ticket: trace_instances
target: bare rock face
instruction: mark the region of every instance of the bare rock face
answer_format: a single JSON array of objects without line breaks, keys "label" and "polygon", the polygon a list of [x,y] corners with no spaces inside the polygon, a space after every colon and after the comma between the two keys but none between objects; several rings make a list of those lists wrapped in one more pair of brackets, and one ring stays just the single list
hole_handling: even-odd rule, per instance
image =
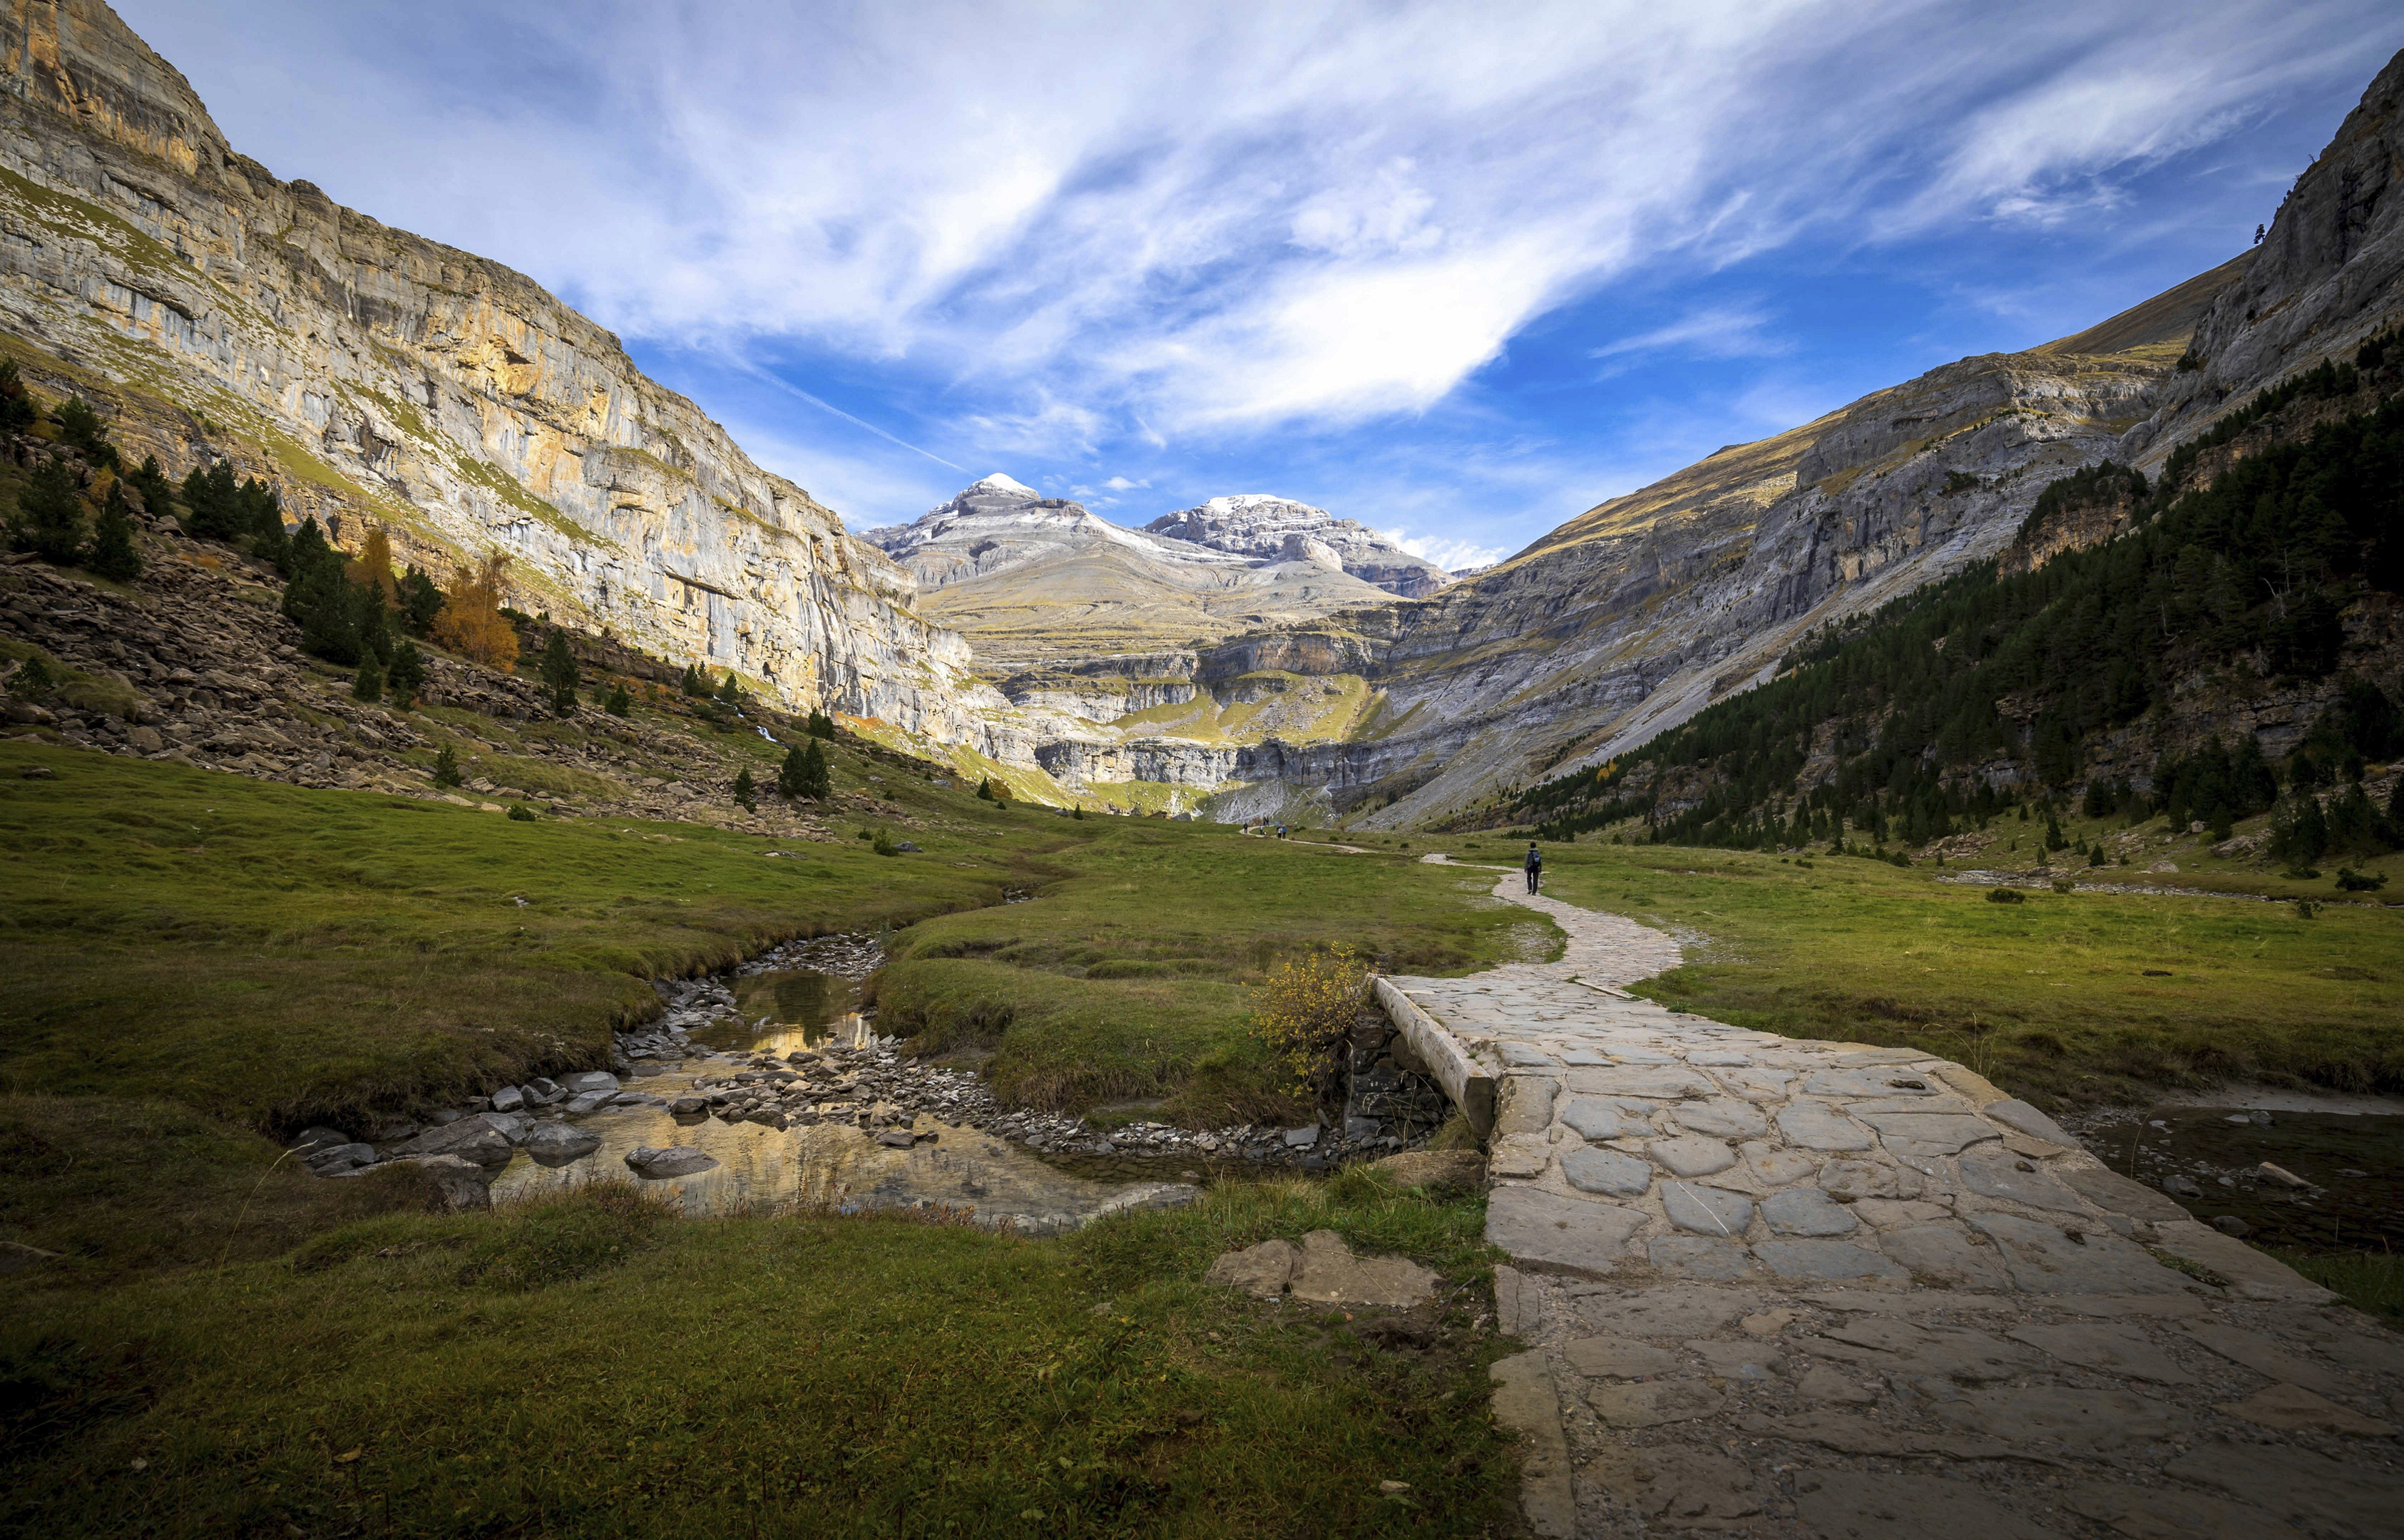
[{"label": "bare rock face", "polygon": [[1438,564],[1409,553],[1355,520],[1336,518],[1324,509],[1276,496],[1255,493],[1212,498],[1201,506],[1163,516],[1144,527],[1147,532],[1254,559],[1273,561],[1319,561],[1339,568],[1400,598],[1424,598],[1449,585],[1451,578]]},{"label": "bare rock face", "polygon": [[107,412],[120,448],[157,455],[172,475],[222,457],[279,485],[290,515],[314,514],[354,549],[370,525],[387,528],[398,556],[444,575],[494,550],[512,556],[513,602],[612,633],[655,655],[740,673],[784,704],[874,715],[939,739],[1006,747],[988,728],[1002,702],[966,680],[967,645],[915,615],[912,580],[799,487],[761,468],[691,402],[643,376],[612,336],[509,268],[389,228],[336,204],[307,181],[285,182],[230,146],[188,83],[98,0],[68,0],[0,14],[0,326],[51,354],[27,368],[37,383],[83,393]]}]

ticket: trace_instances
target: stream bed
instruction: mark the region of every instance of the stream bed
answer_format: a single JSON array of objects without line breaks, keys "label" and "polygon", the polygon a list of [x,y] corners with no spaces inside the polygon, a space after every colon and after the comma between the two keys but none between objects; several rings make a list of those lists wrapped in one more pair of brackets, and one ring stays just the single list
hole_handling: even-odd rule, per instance
[{"label": "stream bed", "polygon": [[[2159,1106],[2117,1110],[2082,1119],[2081,1138],[2112,1169],[2163,1192],[2208,1223],[2234,1219],[2244,1240],[2259,1246],[2314,1254],[2404,1250],[2404,1116],[2222,1107]],[[2307,1186],[2295,1187],[2262,1171],[2266,1161],[2301,1179]]]},{"label": "stream bed", "polygon": [[[563,1119],[600,1141],[598,1148],[563,1163],[545,1163],[519,1147],[491,1184],[496,1201],[631,1177],[625,1156],[638,1149],[693,1149],[718,1162],[711,1170],[642,1182],[646,1188],[672,1193],[686,1212],[696,1215],[781,1208],[942,1209],[975,1222],[1037,1234],[1059,1234],[1109,1213],[1189,1201],[1199,1187],[1102,1161],[1069,1171],[1020,1143],[923,1111],[896,1118],[873,1098],[815,1103],[828,1109],[781,1128],[762,1120],[728,1120],[697,1109],[696,1082],[791,1073],[792,1054],[819,1073],[872,1083],[881,1075],[901,1073],[889,1046],[861,1013],[857,978],[818,967],[777,966],[770,958],[725,981],[674,991],[669,1026],[652,1025],[622,1042],[625,1090],[616,1101]],[[821,950],[808,959],[861,975],[860,958]]]}]

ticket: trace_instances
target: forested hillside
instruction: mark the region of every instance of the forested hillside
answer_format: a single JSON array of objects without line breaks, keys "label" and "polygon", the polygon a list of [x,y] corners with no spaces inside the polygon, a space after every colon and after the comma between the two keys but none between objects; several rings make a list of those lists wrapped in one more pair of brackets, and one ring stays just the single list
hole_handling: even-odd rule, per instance
[{"label": "forested hillside", "polygon": [[[2393,615],[2404,562],[2404,346],[2390,335],[2365,343],[2351,365],[2327,365],[2263,395],[2170,458],[2155,485],[2124,465],[2101,465],[2049,485],[2020,531],[2020,548],[2079,520],[2128,532],[2007,576],[2012,552],[1810,640],[1770,684],[1712,706],[1681,728],[1603,768],[1531,787],[1506,809],[1554,839],[1642,819],[1636,839],[1762,848],[1851,839],[1923,844],[2027,798],[2080,798],[2090,813],[2163,812],[2218,828],[2271,808],[2282,784],[2308,789],[2358,780],[2365,764],[2404,754]],[[2299,800],[2283,823],[2324,825],[2283,840],[2308,860],[2331,839],[2379,849],[2398,838],[2391,819],[2355,792]],[[2251,730],[2213,730],[2248,702],[2277,695],[2315,700],[2313,725],[2271,764]],[[2131,735],[2152,740],[2151,763],[2131,773],[2124,746]]]}]

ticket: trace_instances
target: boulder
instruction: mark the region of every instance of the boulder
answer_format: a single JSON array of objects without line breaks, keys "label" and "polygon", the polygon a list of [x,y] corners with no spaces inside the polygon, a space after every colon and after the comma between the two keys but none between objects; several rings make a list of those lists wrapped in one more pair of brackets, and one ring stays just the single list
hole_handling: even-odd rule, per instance
[{"label": "boulder", "polygon": [[463,1118],[452,1123],[432,1128],[410,1140],[396,1153],[402,1158],[412,1158],[454,1155],[481,1166],[496,1169],[509,1164],[514,1143],[482,1118]]},{"label": "boulder", "polygon": [[318,1148],[328,1148],[351,1143],[351,1135],[329,1127],[314,1126],[303,1130],[290,1142],[289,1148],[304,1151]]},{"label": "boulder", "polygon": [[515,1086],[505,1086],[493,1092],[489,1100],[493,1110],[501,1113],[513,1113],[518,1111],[525,1104],[526,1097],[522,1088]]},{"label": "boulder", "polygon": [[601,1071],[573,1073],[559,1077],[558,1085],[572,1094],[599,1090],[606,1090],[613,1093],[621,1089],[621,1082],[616,1075]]},{"label": "boulder", "polygon": [[565,1123],[547,1123],[536,1129],[525,1140],[524,1146],[530,1158],[546,1166],[563,1165],[590,1154],[603,1143],[599,1136],[579,1127]]},{"label": "boulder", "polygon": [[407,1161],[424,1172],[447,1211],[490,1208],[489,1172],[483,1166],[454,1154],[442,1154],[412,1158]]},{"label": "boulder", "polygon": [[720,1162],[699,1150],[689,1146],[660,1148],[642,1146],[627,1153],[623,1160],[638,1176],[652,1180],[687,1176],[715,1169]]},{"label": "boulder", "polygon": [[1320,1230],[1307,1233],[1290,1286],[1295,1298],[1328,1303],[1375,1305],[1400,1308],[1416,1304],[1432,1294],[1437,1281],[1435,1273],[1403,1257],[1356,1257],[1335,1231]]}]

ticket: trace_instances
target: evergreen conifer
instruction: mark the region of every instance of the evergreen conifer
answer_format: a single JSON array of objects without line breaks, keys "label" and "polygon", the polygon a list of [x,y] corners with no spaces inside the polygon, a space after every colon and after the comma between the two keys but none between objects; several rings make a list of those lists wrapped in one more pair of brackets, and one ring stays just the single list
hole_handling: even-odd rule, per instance
[{"label": "evergreen conifer", "polygon": [[974,795],[977,798],[990,802],[998,800],[989,778],[981,778],[980,784]]},{"label": "evergreen conifer", "polygon": [[83,549],[81,500],[73,473],[56,461],[36,470],[20,499],[21,520],[16,531],[16,544],[56,565],[75,565]]},{"label": "evergreen conifer", "polygon": [[116,468],[121,464],[118,451],[106,439],[101,420],[89,404],[78,395],[74,395],[51,414],[60,426],[62,441],[75,449],[92,464]]},{"label": "evergreen conifer", "polygon": [[613,688],[606,702],[605,710],[610,715],[622,718],[631,716],[631,700],[623,683],[619,683]]},{"label": "evergreen conifer", "polygon": [[0,428],[16,429],[29,426],[38,419],[38,409],[23,383],[14,358],[0,358]]},{"label": "evergreen conifer", "polygon": [[553,710],[563,715],[572,714],[577,704],[577,691],[580,681],[580,670],[562,629],[554,629],[546,644],[540,664],[540,677],[550,692]]},{"label": "evergreen conifer", "polygon": [[450,788],[460,785],[463,779],[454,746],[446,743],[439,751],[432,771],[432,783],[439,787]]},{"label": "evergreen conifer", "polygon": [[832,795],[832,778],[826,755],[820,741],[811,740],[804,749],[800,770],[802,796],[822,802]]},{"label": "evergreen conifer", "polygon": [[403,639],[394,646],[386,679],[392,702],[400,709],[408,710],[413,703],[424,684],[425,674],[423,657],[412,641]]},{"label": "evergreen conifer", "polygon": [[141,497],[145,511],[154,518],[171,516],[174,511],[173,487],[162,472],[155,456],[147,456],[141,466],[124,479]]},{"label": "evergreen conifer", "polygon": [[430,576],[412,565],[398,583],[398,603],[403,623],[411,633],[421,637],[427,635],[434,621],[443,608],[443,595]]},{"label": "evergreen conifer", "polygon": [[120,483],[113,482],[105,499],[95,528],[91,549],[86,560],[91,570],[102,576],[121,582],[129,582],[139,576],[143,564],[134,548],[130,510]]},{"label": "evergreen conifer", "polygon": [[822,710],[813,709],[808,715],[804,730],[808,736],[832,742],[835,737],[835,728],[830,715]]},{"label": "evergreen conifer", "polygon": [[354,677],[352,692],[354,698],[364,702],[375,702],[382,699],[384,688],[383,673],[373,653],[370,652],[362,656]]},{"label": "evergreen conifer", "polygon": [[27,656],[10,681],[10,692],[21,699],[36,700],[48,697],[56,688],[55,680],[42,656],[37,653]]},{"label": "evergreen conifer", "polygon": [[734,800],[747,811],[756,812],[755,784],[751,769],[748,765],[740,768],[733,788]]}]

